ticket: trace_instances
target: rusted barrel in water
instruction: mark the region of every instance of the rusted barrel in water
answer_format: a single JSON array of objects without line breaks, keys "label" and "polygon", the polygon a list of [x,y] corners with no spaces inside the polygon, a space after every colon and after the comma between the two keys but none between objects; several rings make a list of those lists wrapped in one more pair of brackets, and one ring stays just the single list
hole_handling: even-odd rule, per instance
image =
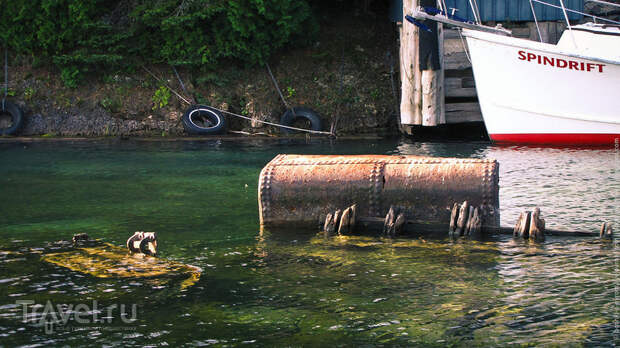
[{"label": "rusted barrel in water", "polygon": [[277,155],[260,173],[258,195],[261,227],[305,226],[314,228],[322,223],[328,213],[354,204],[358,205],[358,216],[385,217],[391,205],[401,206],[406,210],[408,219],[438,224],[448,224],[450,217],[450,211],[454,203],[467,200],[473,206],[484,206],[483,224],[490,226],[499,226],[499,185],[498,162],[494,160],[420,157],[415,156],[359,155],[348,156],[332,155]]}]

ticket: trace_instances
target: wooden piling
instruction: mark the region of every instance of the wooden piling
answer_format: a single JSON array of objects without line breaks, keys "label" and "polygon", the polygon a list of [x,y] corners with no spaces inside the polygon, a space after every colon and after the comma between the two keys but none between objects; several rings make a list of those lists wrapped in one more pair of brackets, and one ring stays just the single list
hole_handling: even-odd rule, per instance
[{"label": "wooden piling", "polygon": [[514,228],[514,231],[513,236],[519,238],[525,239],[529,238],[529,234],[531,217],[531,212],[527,211],[521,213]]},{"label": "wooden piling", "polygon": [[443,24],[437,22],[438,50],[438,54],[440,69],[438,70],[427,69],[422,71],[422,126],[435,126],[446,123],[445,116],[444,68],[443,55]]},{"label": "wooden piling", "polygon": [[455,233],[458,220],[459,212],[459,207],[458,203],[454,203],[453,207],[451,211],[450,223],[449,224],[449,230],[450,234],[454,234]]},{"label": "wooden piling", "polygon": [[[536,207],[533,211],[525,211],[521,213],[515,227],[503,227],[496,225],[484,225],[482,218],[485,214],[485,206],[474,207],[465,200],[462,204],[454,203],[450,218],[448,235],[453,239],[458,239],[459,237],[478,238],[486,234],[512,234],[515,239],[528,239],[535,242],[545,242],[545,235],[594,237],[598,236],[603,240],[613,240],[613,231],[611,223],[604,222],[601,226],[599,232],[559,230],[547,229],[545,220],[541,216],[540,208]],[[362,231],[376,233],[385,237],[393,237],[403,235],[414,235],[433,234],[444,229],[446,225],[433,222],[426,222],[408,219],[406,210],[398,206],[391,205],[385,218],[377,217],[358,217],[356,211],[358,206],[354,204],[343,211],[342,215],[340,210],[328,213],[323,230],[326,236],[333,236],[334,226],[339,226],[337,235],[345,235]]]},{"label": "wooden piling", "polygon": [[459,211],[459,215],[457,221],[457,227],[454,233],[458,236],[463,236],[465,232],[465,227],[468,219],[469,211],[469,205],[467,201],[465,201],[461,206]]},{"label": "wooden piling", "polygon": [[613,239],[613,229],[611,223],[604,222],[601,227],[600,232],[600,238],[603,239],[609,239],[609,240]]},{"label": "wooden piling", "polygon": [[[412,237],[426,235],[434,235],[439,236],[444,235],[448,224],[440,224],[407,219],[402,227],[402,235]],[[378,217],[367,217],[363,216],[357,218],[356,234],[365,234],[382,235],[384,224],[384,218]],[[589,231],[585,230],[578,231],[574,230],[561,230],[545,228],[545,235],[565,237],[599,237],[599,233],[598,229]],[[481,235],[514,235],[514,227],[501,226],[501,227],[484,225],[480,224],[476,229],[475,232]],[[613,236],[611,229],[605,235],[604,239],[611,239]],[[451,234],[456,239],[459,235]],[[472,233],[473,237],[477,234]]]},{"label": "wooden piling", "polygon": [[536,207],[531,215],[530,227],[529,232],[529,239],[541,242],[545,240],[545,220],[540,217],[540,208]]},{"label": "wooden piling", "polygon": [[[418,27],[410,23],[403,21],[400,31],[400,63],[401,85],[401,99],[400,110],[401,124],[406,125],[419,125],[422,123],[421,109],[421,100],[422,96],[421,89],[421,74],[418,73],[419,69],[418,47],[419,33]],[[412,12],[418,5],[418,0],[403,0],[403,18]]]},{"label": "wooden piling", "polygon": [[[444,81],[443,66],[443,52],[442,48],[443,38],[443,29],[441,24],[437,24],[437,28],[433,35],[438,35],[439,49],[435,54],[439,59],[439,69],[433,69],[431,64],[424,64],[426,69],[421,69],[420,58],[420,29],[410,22],[403,22],[400,31],[400,57],[401,91],[400,117],[402,125],[415,125],[434,126],[445,123]],[[411,13],[426,0],[403,0],[403,18]]]}]

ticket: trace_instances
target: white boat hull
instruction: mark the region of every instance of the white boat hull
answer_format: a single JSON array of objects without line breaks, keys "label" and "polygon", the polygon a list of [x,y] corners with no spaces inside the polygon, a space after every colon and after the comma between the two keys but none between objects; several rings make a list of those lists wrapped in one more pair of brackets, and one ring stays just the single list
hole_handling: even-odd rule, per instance
[{"label": "white boat hull", "polygon": [[471,57],[477,92],[486,128],[492,140],[499,142],[533,143],[592,144],[612,144],[620,139],[620,60],[611,55],[603,58],[587,56],[587,51],[571,52],[565,47],[464,29]]}]

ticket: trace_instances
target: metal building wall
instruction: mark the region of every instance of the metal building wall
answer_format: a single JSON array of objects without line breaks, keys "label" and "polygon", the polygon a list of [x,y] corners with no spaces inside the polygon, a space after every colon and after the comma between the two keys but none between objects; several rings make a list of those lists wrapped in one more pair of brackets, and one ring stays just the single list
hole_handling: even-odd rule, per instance
[{"label": "metal building wall", "polygon": [[[508,21],[517,22],[534,20],[531,10],[529,0],[477,0],[481,16],[483,21],[494,21],[503,22]],[[564,20],[562,10],[534,2],[533,2],[538,21],[549,21]],[[468,0],[445,0],[447,8],[458,8],[456,14],[469,20],[473,21],[474,17]],[[390,16],[393,21],[402,21],[402,0],[392,0],[390,8]],[[584,8],[584,0],[564,0],[565,6],[570,9],[583,12]],[[568,12],[570,20],[578,20],[582,18],[581,15]],[[560,6],[559,0],[540,0],[553,5]]]},{"label": "metal building wall", "polygon": [[[477,0],[481,16],[483,21],[511,21],[515,22],[522,21],[534,21],[529,0]],[[538,3],[534,2],[533,3],[538,21],[547,21],[564,20],[562,9],[558,9]],[[446,0],[446,6],[449,8],[458,8],[457,14],[470,20],[474,19],[469,0]],[[583,12],[584,0],[564,0],[566,8]],[[577,20],[582,18],[582,16],[574,13],[569,13],[570,20]],[[540,0],[555,5],[560,6],[559,0]]]}]

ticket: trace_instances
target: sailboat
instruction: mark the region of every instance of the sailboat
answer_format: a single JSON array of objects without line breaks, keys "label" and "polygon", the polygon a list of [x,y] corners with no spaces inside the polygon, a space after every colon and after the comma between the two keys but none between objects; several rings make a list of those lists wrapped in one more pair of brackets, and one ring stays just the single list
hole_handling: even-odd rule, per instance
[{"label": "sailboat", "polygon": [[557,45],[512,37],[510,31],[500,27],[491,27],[476,23],[464,21],[441,10],[418,9],[412,16],[416,19],[430,19],[460,27],[469,49],[477,93],[486,129],[492,141],[501,143],[599,145],[620,144],[620,23],[610,20],[611,24],[593,23],[571,25],[566,14],[567,10],[560,0],[567,26]]}]

